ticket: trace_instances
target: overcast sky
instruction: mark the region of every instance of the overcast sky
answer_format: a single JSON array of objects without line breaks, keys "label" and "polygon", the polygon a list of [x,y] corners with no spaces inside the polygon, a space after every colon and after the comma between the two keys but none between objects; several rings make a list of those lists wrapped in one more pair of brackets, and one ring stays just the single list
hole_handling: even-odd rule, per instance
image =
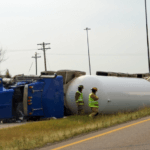
[{"label": "overcast sky", "polygon": [[[7,0],[1,1],[0,8],[0,47],[4,50],[6,50],[6,61],[0,64],[0,69],[4,75],[6,69],[9,69],[11,75],[22,74],[35,74],[35,59],[31,58],[37,51],[41,57],[38,60],[38,75],[42,71],[44,71],[44,64],[43,51],[36,50],[42,46],[37,46],[38,43],[51,43],[50,45],[51,49],[46,51],[47,65],[47,70],[54,70],[71,69],[84,71],[89,74],[88,54],[87,45],[87,37],[85,29],[87,27],[92,28],[89,32],[89,42],[91,58],[91,64],[92,74],[95,75],[97,71],[106,71],[130,73],[144,73],[148,72],[147,46],[146,39],[145,14],[144,0],[28,0],[24,1],[16,0]],[[150,4],[147,0],[148,17],[148,21],[150,21]]]}]

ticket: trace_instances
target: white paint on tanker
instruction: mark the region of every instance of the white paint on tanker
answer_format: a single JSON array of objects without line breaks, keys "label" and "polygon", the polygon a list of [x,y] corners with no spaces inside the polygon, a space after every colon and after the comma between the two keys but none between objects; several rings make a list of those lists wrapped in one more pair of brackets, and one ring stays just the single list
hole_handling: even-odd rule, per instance
[{"label": "white paint on tanker", "polygon": [[77,108],[75,100],[75,94],[78,89],[79,84],[84,86],[83,93],[83,98],[85,105],[84,104],[84,109],[85,113],[90,113],[91,111],[90,107],[88,105],[88,98],[92,87],[97,87],[98,89],[97,93],[96,94],[99,98],[98,103],[99,101],[99,113],[103,112],[104,113],[114,113],[114,112],[130,110],[132,111],[144,106],[150,106],[150,82],[144,79],[136,78],[119,77],[99,76],[90,75],[86,75],[75,79],[72,82],[69,86],[66,95],[66,103],[69,109],[75,114],[77,113]]}]

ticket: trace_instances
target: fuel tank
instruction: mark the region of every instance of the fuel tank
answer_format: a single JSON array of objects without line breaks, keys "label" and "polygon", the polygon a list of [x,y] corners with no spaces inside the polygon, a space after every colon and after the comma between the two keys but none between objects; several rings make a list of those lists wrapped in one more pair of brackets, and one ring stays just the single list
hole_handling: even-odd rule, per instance
[{"label": "fuel tank", "polygon": [[114,77],[90,75],[86,75],[77,78],[72,81],[69,86],[66,93],[66,103],[67,107],[71,110],[73,114],[77,114],[77,108],[75,100],[75,94],[78,89],[79,84],[84,86],[83,92],[84,108],[85,113],[90,113],[91,111],[90,107],[88,105],[88,98],[92,87],[97,87],[98,89],[97,93],[96,94],[99,98],[98,103],[99,101],[99,113],[109,114],[111,113],[115,113],[119,111],[133,111],[145,106],[150,106],[150,82],[144,79],[140,78],[136,78],[118,77]]}]

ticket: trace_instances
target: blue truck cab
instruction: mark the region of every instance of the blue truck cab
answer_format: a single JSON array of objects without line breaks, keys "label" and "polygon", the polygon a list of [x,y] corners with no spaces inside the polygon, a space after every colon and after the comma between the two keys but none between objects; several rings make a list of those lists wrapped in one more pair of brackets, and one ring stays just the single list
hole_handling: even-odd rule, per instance
[{"label": "blue truck cab", "polygon": [[18,82],[17,82],[10,86],[6,89],[3,85],[2,79],[0,79],[0,120],[16,118],[16,120],[20,117],[27,118],[25,119],[32,120],[38,120],[42,118],[52,118],[50,117],[62,118],[64,115],[64,102],[63,81],[63,77],[61,76],[56,76],[58,75],[53,76],[45,75],[46,76],[41,76],[37,79],[32,80],[28,81],[26,80]]}]

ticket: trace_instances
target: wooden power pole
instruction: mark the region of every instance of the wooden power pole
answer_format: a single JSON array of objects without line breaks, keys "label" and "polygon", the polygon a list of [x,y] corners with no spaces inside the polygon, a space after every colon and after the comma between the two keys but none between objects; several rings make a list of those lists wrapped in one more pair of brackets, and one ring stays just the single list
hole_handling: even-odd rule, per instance
[{"label": "wooden power pole", "polygon": [[37,56],[37,52],[34,54],[36,55],[31,57],[34,58],[35,58],[35,62],[36,70],[36,76],[37,74],[37,58],[40,58],[42,56]]},{"label": "wooden power pole", "polygon": [[91,67],[90,58],[89,45],[89,41],[88,34],[88,30],[89,30],[91,29],[87,27],[86,29],[83,29],[87,31],[87,41],[88,51],[89,63],[89,70],[91,76]]},{"label": "wooden power pole", "polygon": [[148,27],[147,14],[147,5],[146,0],[145,1],[145,12],[146,24],[146,28],[147,40],[147,44],[148,58],[148,62],[149,72],[150,74],[150,66],[149,53],[149,42],[148,31]]},{"label": "wooden power pole", "polygon": [[41,49],[37,49],[39,50],[43,50],[44,56],[44,61],[45,67],[45,71],[47,71],[46,60],[46,54],[45,49],[50,49],[50,46],[49,48],[45,48],[45,45],[50,45],[50,43],[44,43],[44,42],[40,44],[36,44],[38,45],[42,45],[44,47]]}]

